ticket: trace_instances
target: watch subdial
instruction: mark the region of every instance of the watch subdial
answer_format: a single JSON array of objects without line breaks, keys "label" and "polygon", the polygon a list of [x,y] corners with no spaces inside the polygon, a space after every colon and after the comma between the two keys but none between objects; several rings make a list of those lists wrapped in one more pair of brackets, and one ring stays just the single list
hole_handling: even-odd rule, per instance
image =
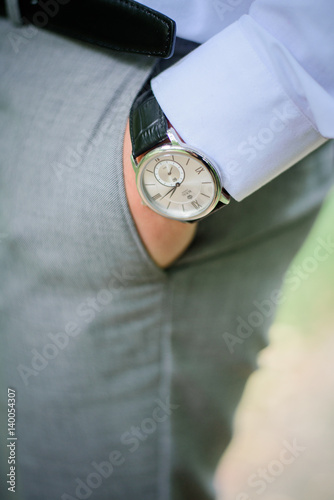
[{"label": "watch subdial", "polygon": [[172,186],[180,185],[184,179],[185,175],[184,171],[180,164],[172,160],[162,160],[156,164],[154,170],[154,174],[156,178],[161,184],[165,186],[169,186],[174,187]]}]

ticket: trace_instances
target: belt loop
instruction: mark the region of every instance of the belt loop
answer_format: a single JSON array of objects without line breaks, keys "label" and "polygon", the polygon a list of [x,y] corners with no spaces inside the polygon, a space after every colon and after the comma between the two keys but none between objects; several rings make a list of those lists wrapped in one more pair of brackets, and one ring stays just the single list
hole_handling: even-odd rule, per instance
[{"label": "belt loop", "polygon": [[19,0],[5,0],[7,14],[11,21],[16,25],[22,25],[23,23],[20,9],[19,4]]}]

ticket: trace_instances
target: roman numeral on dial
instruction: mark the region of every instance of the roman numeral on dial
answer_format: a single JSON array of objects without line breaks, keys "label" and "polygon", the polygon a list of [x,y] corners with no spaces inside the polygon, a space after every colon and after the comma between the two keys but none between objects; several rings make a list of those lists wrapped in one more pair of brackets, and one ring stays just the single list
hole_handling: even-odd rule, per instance
[{"label": "roman numeral on dial", "polygon": [[201,167],[201,166],[197,168],[194,170],[198,173],[196,174],[200,174],[203,170],[204,172],[204,167]]},{"label": "roman numeral on dial", "polygon": [[152,195],[152,199],[156,201],[157,199],[161,198],[161,194],[159,193],[155,194],[153,197]]},{"label": "roman numeral on dial", "polygon": [[195,209],[199,209],[203,207],[198,203],[198,202],[197,200],[193,200],[191,203]]}]

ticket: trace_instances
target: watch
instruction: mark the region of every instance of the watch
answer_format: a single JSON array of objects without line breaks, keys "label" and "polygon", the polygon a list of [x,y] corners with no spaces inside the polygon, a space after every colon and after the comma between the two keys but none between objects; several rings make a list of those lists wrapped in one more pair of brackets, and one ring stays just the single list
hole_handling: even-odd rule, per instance
[{"label": "watch", "polygon": [[231,197],[223,187],[219,170],[212,159],[208,158],[202,151],[183,142],[177,133],[169,124],[151,89],[148,89],[139,94],[135,100],[130,111],[130,133],[132,145],[131,161],[136,175],[136,183],[138,191],[144,204],[157,213],[165,217],[185,222],[196,222],[228,204]]}]

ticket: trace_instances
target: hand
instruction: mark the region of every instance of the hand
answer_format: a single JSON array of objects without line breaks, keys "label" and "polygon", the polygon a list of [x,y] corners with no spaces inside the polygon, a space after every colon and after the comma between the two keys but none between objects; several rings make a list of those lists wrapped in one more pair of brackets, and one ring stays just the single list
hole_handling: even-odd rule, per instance
[{"label": "hand", "polygon": [[142,204],[141,199],[138,193],[135,181],[135,174],[133,170],[130,158],[131,150],[131,143],[129,129],[129,123],[127,123],[124,139],[123,152],[123,163],[125,188],[129,206],[131,213],[142,241],[148,252],[157,265],[162,268],[166,268],[171,265],[174,261],[184,253],[192,241],[195,235],[197,227],[197,223],[191,224],[184,223],[166,218],[156,213],[146,206]]},{"label": "hand", "polygon": [[178,183],[173,187],[171,187],[173,188],[169,190],[161,199],[162,199],[168,195],[170,195],[169,197],[171,198],[174,194],[177,188],[177,186],[178,188],[180,184]]}]

